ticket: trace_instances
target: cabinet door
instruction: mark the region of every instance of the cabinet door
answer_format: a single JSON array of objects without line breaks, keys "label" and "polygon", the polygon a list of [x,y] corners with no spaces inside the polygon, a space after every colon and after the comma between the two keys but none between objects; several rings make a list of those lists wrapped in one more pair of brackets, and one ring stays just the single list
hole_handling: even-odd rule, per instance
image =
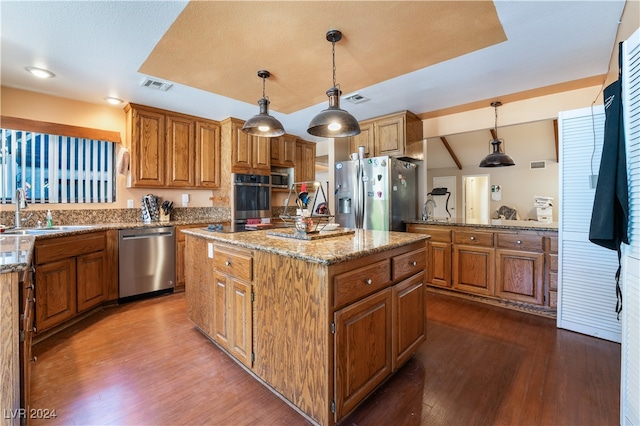
[{"label": "cabinet door", "polygon": [[460,290],[478,294],[494,296],[494,261],[495,253],[493,248],[459,245],[454,245],[453,268],[453,288]]},{"label": "cabinet door", "polygon": [[539,253],[514,250],[499,249],[495,252],[497,257],[496,264],[496,296],[507,299],[536,304],[543,305],[543,287],[544,253]]},{"label": "cabinet door", "polygon": [[252,137],[241,130],[242,126],[234,122],[232,130],[233,131],[232,142],[232,172],[237,173],[248,173],[252,167]]},{"label": "cabinet door", "polygon": [[195,183],[197,188],[219,188],[220,184],[221,150],[221,140],[220,127],[217,123],[201,121],[196,121],[195,177]]},{"label": "cabinet door", "polygon": [[229,328],[228,333],[228,348],[232,354],[240,361],[248,367],[252,367],[252,313],[251,292],[252,288],[251,284],[238,280],[227,278],[228,288],[228,295],[227,293],[228,305],[227,324]]},{"label": "cabinet door", "polygon": [[451,287],[451,243],[435,242],[430,242],[428,245],[428,268],[427,266],[428,276],[427,280],[429,284],[444,287]]},{"label": "cabinet door", "polygon": [[36,268],[36,321],[37,332],[39,333],[59,324],[72,317],[76,314],[76,268],[75,257],[49,263],[38,265]]},{"label": "cabinet door", "polygon": [[252,155],[251,166],[253,170],[258,171],[263,171],[268,172],[264,174],[269,174],[271,166],[270,157],[270,138],[254,136],[249,137],[251,141],[252,151]]},{"label": "cabinet door", "polygon": [[405,121],[404,114],[400,114],[377,120],[376,119],[375,126],[376,156],[388,155],[389,156],[399,156],[404,155],[405,135]]},{"label": "cabinet door", "polygon": [[166,185],[170,187],[195,187],[195,175],[194,171],[195,165],[195,122],[191,119],[187,117],[167,115],[166,120],[166,133],[167,159],[166,163],[167,171]]},{"label": "cabinet door", "polygon": [[228,349],[229,347],[228,320],[229,322],[228,313],[228,277],[221,274],[215,273],[214,276],[212,296],[213,294],[213,317],[211,335],[220,345]]},{"label": "cabinet door", "polygon": [[358,153],[358,146],[365,146],[365,157],[371,157],[375,156],[374,143],[374,122],[362,122],[358,125],[360,125],[361,133],[357,135],[350,138],[350,149],[349,153]]},{"label": "cabinet door", "polygon": [[425,292],[424,273],[422,272],[414,276],[393,286],[392,292],[393,294],[394,322],[393,329],[394,333],[393,350],[394,371],[410,358],[415,352],[421,343],[426,340],[426,303]]},{"label": "cabinet door", "polygon": [[335,328],[335,385],[336,419],[339,419],[353,408],[392,372],[391,328],[392,314],[392,304],[391,289],[387,288],[334,313]]},{"label": "cabinet door", "polygon": [[142,187],[160,187],[165,185],[165,116],[161,113],[139,109],[133,109],[133,122],[131,139],[132,175],[132,185]]},{"label": "cabinet door", "polygon": [[295,136],[285,134],[285,135],[279,137],[271,138],[270,147],[271,166],[288,167],[294,167],[296,158],[296,140]]},{"label": "cabinet door", "polygon": [[303,182],[315,180],[315,143],[299,140],[296,142],[296,155],[295,178],[295,182]]},{"label": "cabinet door", "polygon": [[97,306],[105,300],[107,291],[106,284],[106,257],[104,251],[101,251],[80,256],[76,258],[77,300],[77,312],[81,312]]}]

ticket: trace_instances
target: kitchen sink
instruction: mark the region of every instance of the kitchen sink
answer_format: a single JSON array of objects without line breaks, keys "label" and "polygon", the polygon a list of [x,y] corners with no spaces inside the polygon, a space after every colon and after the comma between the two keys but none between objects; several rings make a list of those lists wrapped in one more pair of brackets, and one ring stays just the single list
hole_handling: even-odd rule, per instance
[{"label": "kitchen sink", "polygon": [[3,233],[7,235],[39,235],[55,233],[64,232],[69,232],[88,229],[95,228],[98,226],[96,225],[62,225],[60,226],[55,226],[47,228],[29,228],[7,229]]}]

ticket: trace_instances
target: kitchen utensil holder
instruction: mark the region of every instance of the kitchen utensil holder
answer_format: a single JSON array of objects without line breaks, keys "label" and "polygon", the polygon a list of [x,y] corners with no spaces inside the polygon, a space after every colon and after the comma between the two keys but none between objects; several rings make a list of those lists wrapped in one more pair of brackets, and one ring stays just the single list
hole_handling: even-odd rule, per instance
[{"label": "kitchen utensil holder", "polygon": [[[321,231],[335,217],[330,212],[326,195],[323,185],[319,182],[315,181],[307,181],[303,182],[295,182],[290,186],[288,195],[286,199],[285,208],[284,212],[280,216],[286,227],[295,227],[296,233],[303,234],[307,234]],[[313,195],[308,197],[313,201],[309,202],[306,209],[299,209],[298,206],[290,206],[292,195],[298,200],[296,186],[304,184],[314,189]],[[317,213],[321,204],[325,203],[323,209],[324,213]],[[308,210],[308,215],[300,214],[302,210]],[[327,183],[327,191],[328,189],[328,181]]]}]

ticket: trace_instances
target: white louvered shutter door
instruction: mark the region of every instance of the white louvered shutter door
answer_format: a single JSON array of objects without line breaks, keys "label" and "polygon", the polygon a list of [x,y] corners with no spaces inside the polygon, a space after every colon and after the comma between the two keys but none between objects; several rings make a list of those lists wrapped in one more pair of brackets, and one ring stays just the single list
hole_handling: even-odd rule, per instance
[{"label": "white louvered shutter door", "polygon": [[617,342],[621,340],[621,323],[617,320],[616,305],[615,274],[618,266],[617,252],[592,244],[588,239],[595,189],[590,187],[590,174],[598,174],[603,142],[605,116],[603,106],[562,112],[559,116],[560,158],[560,185],[559,250],[558,327]]},{"label": "white louvered shutter door", "polygon": [[623,245],[622,289],[623,293],[622,328],[621,398],[621,425],[640,425],[640,231],[640,30],[638,30],[623,44],[623,91],[625,134],[628,169],[630,216],[628,233],[630,242],[629,246]]}]

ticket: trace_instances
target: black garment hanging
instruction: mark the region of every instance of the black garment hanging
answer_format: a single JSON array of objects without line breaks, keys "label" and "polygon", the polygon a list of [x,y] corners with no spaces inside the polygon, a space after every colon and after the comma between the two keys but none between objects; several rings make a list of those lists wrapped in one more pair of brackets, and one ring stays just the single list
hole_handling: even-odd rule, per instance
[{"label": "black garment hanging", "polygon": [[[623,122],[621,70],[618,79],[604,90],[605,124],[604,141],[590,225],[589,240],[593,243],[609,249],[618,251],[619,266],[615,276],[617,297],[616,312],[620,314],[622,307],[622,297],[619,284],[621,249],[621,243],[629,243],[627,231],[629,214],[627,173],[624,130]],[[622,42],[618,47],[622,52]]]}]

